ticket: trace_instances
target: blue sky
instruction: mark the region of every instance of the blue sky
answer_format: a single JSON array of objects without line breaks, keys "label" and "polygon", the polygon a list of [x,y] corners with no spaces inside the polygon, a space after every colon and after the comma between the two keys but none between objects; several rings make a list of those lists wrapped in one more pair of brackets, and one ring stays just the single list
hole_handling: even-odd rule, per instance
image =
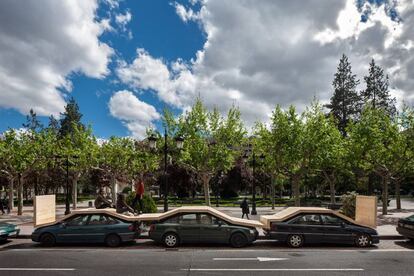
[{"label": "blue sky", "polygon": [[[161,58],[168,62],[181,58],[186,61],[195,58],[196,51],[201,49],[205,41],[205,37],[196,23],[192,22],[185,23],[177,16],[173,2],[163,0],[141,1],[129,0],[120,2],[119,11],[129,11],[132,15],[132,19],[127,25],[132,34],[132,40],[124,33],[106,32],[99,38],[115,49],[117,58],[130,61],[136,57],[136,48],[145,48],[152,56]],[[127,87],[121,83],[114,83],[117,77],[112,74],[103,80],[87,77],[82,74],[76,73],[69,76],[74,88],[66,97],[74,97],[78,103],[83,114],[83,123],[92,125],[94,131],[97,136],[106,138],[112,135],[124,136],[128,135],[128,131],[117,119],[110,115],[107,105],[112,93]],[[10,128],[20,128],[26,119],[25,115],[12,108],[0,108],[0,132]],[[140,99],[156,107],[161,113],[164,105],[150,90],[140,95]],[[109,11],[108,5],[101,4],[98,11],[98,17],[104,17]],[[46,125],[49,118],[45,116],[40,116],[41,121]],[[112,72],[116,64],[116,59],[108,66]]]},{"label": "blue sky", "polygon": [[[34,109],[46,125],[49,114],[59,114],[68,98],[73,96],[80,106],[84,123],[92,125],[95,135],[104,139],[113,135],[143,138],[147,127],[160,127],[160,115],[164,107],[169,107],[178,115],[189,108],[196,98],[200,96],[208,108],[217,108],[224,114],[232,106],[239,107],[247,127],[252,127],[257,120],[266,121],[277,103],[284,107],[295,105],[300,113],[315,98],[325,104],[332,95],[331,82],[340,56],[344,53],[349,57],[354,73],[363,81],[370,59],[375,58],[390,76],[392,96],[396,97],[398,102],[412,104],[414,95],[414,45],[414,5],[406,0],[350,0],[334,1],[328,6],[325,1],[279,0],[225,0],[32,0],[22,1],[4,0],[0,2],[0,132],[10,128],[20,128],[30,108]],[[361,80],[360,90],[365,87]]]}]

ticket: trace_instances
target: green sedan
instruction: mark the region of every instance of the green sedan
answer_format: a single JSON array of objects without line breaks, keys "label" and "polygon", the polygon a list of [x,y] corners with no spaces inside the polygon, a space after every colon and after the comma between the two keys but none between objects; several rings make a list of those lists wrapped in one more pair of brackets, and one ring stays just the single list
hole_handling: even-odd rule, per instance
[{"label": "green sedan", "polygon": [[167,247],[175,247],[182,243],[206,243],[229,244],[232,246],[237,248],[246,246],[256,240],[258,233],[256,229],[252,227],[248,227],[232,224],[210,214],[206,213],[187,213],[179,213],[158,222],[151,224],[149,232],[149,237],[156,242],[162,243]]},{"label": "green sedan", "polygon": [[113,216],[103,213],[98,210],[94,213],[86,214],[76,214],[54,224],[47,226],[36,228],[31,237],[34,242],[39,242],[43,245],[48,246],[52,246],[58,243],[104,243],[110,247],[117,247],[123,242],[127,242],[134,241],[139,235],[139,226],[138,222],[128,222]]},{"label": "green sedan", "polygon": [[10,237],[14,237],[19,235],[20,229],[15,225],[8,223],[0,222],[0,241],[5,241]]}]

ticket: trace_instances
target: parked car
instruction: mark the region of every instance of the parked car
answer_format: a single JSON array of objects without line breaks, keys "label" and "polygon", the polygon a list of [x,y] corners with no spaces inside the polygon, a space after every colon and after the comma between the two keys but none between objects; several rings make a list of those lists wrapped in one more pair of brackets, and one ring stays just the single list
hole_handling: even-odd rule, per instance
[{"label": "parked car", "polygon": [[397,229],[398,233],[414,242],[414,215],[413,215],[406,218],[403,218],[398,221],[398,224]]},{"label": "parked car", "polygon": [[379,242],[378,234],[376,230],[371,228],[356,224],[337,215],[334,211],[328,210],[324,213],[321,207],[316,213],[309,210],[303,211],[297,211],[294,216],[286,216],[286,220],[282,218],[278,221],[270,222],[270,229],[265,229],[266,236],[270,238],[285,242],[292,247],[300,247],[305,244],[320,243],[345,244],[354,244],[359,247],[366,247]]},{"label": "parked car", "polygon": [[[246,246],[257,239],[258,233],[255,227],[250,227],[238,224],[233,221],[223,219],[211,213],[205,212],[184,212],[180,213],[175,213],[168,217],[156,222],[153,222],[150,226],[149,237],[155,241],[163,244],[167,247],[175,247],[182,243],[206,243],[229,244],[234,247],[238,248]],[[223,214],[225,218],[227,216]]]},{"label": "parked car", "polygon": [[8,223],[2,222],[0,222],[0,242],[6,241],[7,239],[11,237],[15,237],[19,235],[20,230],[18,227],[18,226]]},{"label": "parked car", "polygon": [[58,243],[104,243],[108,246],[113,247],[117,247],[123,242],[134,241],[139,234],[139,227],[138,222],[131,222],[125,221],[119,218],[97,210],[96,212],[85,214],[75,214],[51,225],[37,228],[33,232],[31,237],[34,242],[39,242],[43,245],[48,246],[52,246]]}]

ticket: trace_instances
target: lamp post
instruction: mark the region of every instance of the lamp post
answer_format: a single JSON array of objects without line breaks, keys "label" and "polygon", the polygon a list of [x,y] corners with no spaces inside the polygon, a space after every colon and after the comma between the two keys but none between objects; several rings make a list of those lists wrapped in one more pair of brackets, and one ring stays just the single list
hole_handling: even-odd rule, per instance
[{"label": "lamp post", "polygon": [[[164,212],[168,212],[168,196],[169,190],[167,174],[168,158],[168,136],[166,128],[164,128],[164,144],[163,148],[164,162],[164,189],[163,193],[164,199]],[[155,149],[157,140],[158,140],[156,136],[152,134],[149,138],[148,136],[149,146],[151,149]],[[176,146],[178,149],[182,149],[184,140],[181,136],[176,136],[178,137],[175,137]]]},{"label": "lamp post", "polygon": [[[256,153],[254,151],[252,144],[249,144],[245,151],[245,154],[243,155],[243,159],[246,164],[247,164],[250,154],[252,157],[252,172],[253,176],[252,189],[252,206],[251,215],[257,215],[256,204],[256,178],[255,171],[257,163],[256,157]],[[265,156],[261,153],[259,156],[260,161],[264,160]]]},{"label": "lamp post", "polygon": [[70,214],[70,210],[69,193],[69,168],[70,162],[69,157],[74,158],[79,158],[79,156],[75,155],[64,155],[66,156],[55,155],[55,158],[61,159],[65,159],[66,180],[65,195],[65,215],[66,215]]}]

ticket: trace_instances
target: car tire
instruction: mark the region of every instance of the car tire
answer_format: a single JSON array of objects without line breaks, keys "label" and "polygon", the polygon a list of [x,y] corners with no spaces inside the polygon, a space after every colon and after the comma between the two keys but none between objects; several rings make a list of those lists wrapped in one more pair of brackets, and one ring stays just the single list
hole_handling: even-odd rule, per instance
[{"label": "car tire", "polygon": [[50,233],[45,233],[40,236],[39,241],[42,246],[54,246],[56,243],[56,239],[54,235]]},{"label": "car tire", "polygon": [[120,245],[122,241],[118,234],[109,234],[105,239],[105,244],[109,247],[116,247],[120,246]]},{"label": "car tire", "polygon": [[170,232],[171,233],[167,233],[164,235],[162,240],[164,245],[165,246],[169,248],[173,248],[178,246],[180,241],[179,238],[179,237],[176,233]]},{"label": "car tire", "polygon": [[365,234],[358,234],[355,239],[355,245],[358,247],[367,247],[371,245],[372,244],[372,240],[370,236],[371,235]]},{"label": "car tire", "polygon": [[287,239],[287,243],[290,247],[297,248],[302,247],[304,243],[304,239],[302,235],[298,234],[291,234],[293,235],[289,235]]},{"label": "car tire", "polygon": [[234,233],[230,238],[230,245],[235,248],[239,248],[244,247],[248,244],[248,240],[246,236],[244,234],[240,233]]}]

